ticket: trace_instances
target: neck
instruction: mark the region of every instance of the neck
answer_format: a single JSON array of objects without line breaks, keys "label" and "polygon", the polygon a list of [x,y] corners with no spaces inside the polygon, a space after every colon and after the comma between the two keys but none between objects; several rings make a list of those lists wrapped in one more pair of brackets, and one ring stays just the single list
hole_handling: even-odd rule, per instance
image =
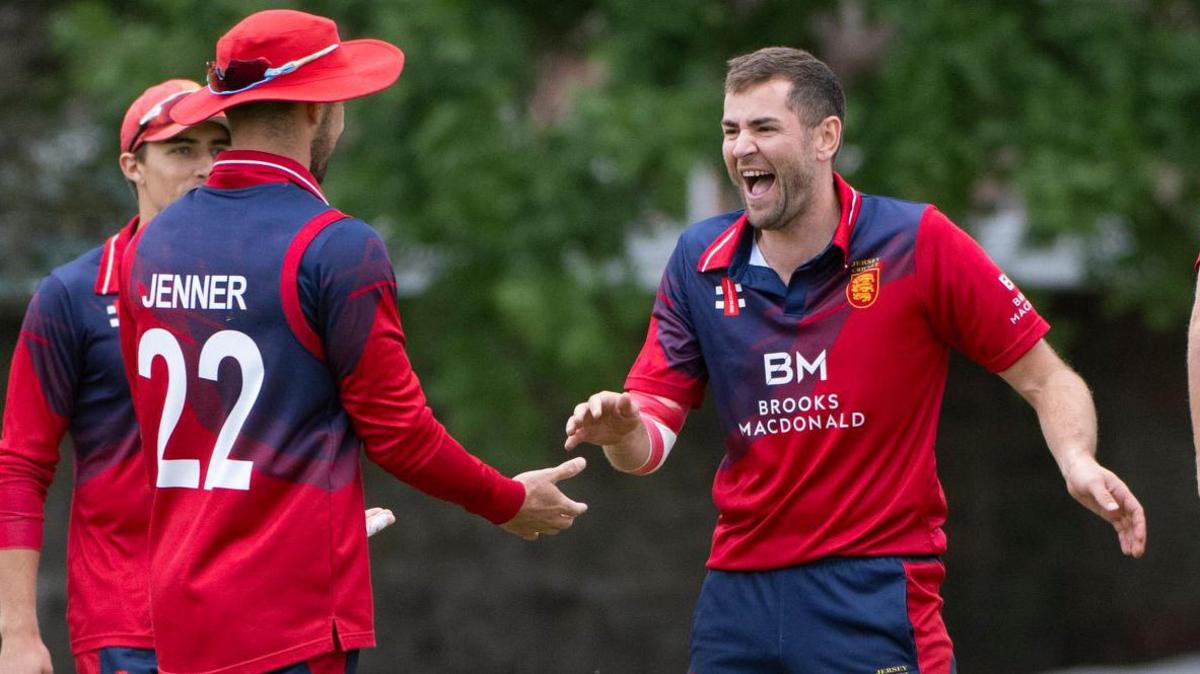
[{"label": "neck", "polygon": [[158,214],[158,209],[144,204],[144,200],[140,200],[139,204],[137,229],[140,229],[148,225],[152,219]]},{"label": "neck", "polygon": [[311,160],[311,141],[295,136],[288,138],[282,138],[265,134],[258,134],[248,131],[235,132],[231,140],[230,150],[245,150],[265,152],[289,158],[306,167],[310,166]]},{"label": "neck", "polygon": [[784,283],[788,283],[793,272],[799,267],[823,251],[831,242],[841,216],[841,207],[836,195],[832,175],[826,179],[821,179],[813,193],[813,203],[782,229],[759,232],[759,247],[768,263],[780,276]]}]

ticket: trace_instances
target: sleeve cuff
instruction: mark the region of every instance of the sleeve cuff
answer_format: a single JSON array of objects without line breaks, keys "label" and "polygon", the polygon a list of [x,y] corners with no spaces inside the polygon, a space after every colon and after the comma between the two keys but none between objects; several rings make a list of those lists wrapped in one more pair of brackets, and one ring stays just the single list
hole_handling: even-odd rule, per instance
[{"label": "sleeve cuff", "polygon": [[500,477],[491,498],[477,514],[497,525],[503,524],[513,519],[521,509],[526,497],[526,490],[523,484],[513,479]]},{"label": "sleeve cuff", "polygon": [[28,549],[41,550],[43,534],[41,520],[21,517],[11,517],[5,518],[0,518],[0,549]]}]

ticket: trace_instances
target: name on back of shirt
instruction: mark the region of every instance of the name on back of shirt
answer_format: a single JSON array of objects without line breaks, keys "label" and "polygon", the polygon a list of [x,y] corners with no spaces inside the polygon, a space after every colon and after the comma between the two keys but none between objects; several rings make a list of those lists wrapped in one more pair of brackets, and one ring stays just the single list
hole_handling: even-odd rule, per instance
[{"label": "name on back of shirt", "polygon": [[238,275],[183,275],[154,273],[148,294],[141,297],[142,304],[148,308],[175,309],[201,309],[224,310],[235,309],[246,310],[244,296],[247,286],[246,277]]}]

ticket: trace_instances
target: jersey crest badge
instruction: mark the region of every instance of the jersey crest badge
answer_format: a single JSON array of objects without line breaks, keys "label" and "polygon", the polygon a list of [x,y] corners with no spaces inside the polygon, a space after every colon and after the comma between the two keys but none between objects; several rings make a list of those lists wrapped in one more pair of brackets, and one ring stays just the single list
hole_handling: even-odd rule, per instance
[{"label": "jersey crest badge", "polygon": [[742,289],[741,283],[735,283],[729,276],[723,278],[721,283],[715,286],[716,301],[715,302],[715,308],[723,311],[724,316],[736,316],[740,314],[740,309],[746,306],[745,298],[738,296]]},{"label": "jersey crest badge", "polygon": [[872,258],[865,260],[852,261],[850,266],[851,270],[850,278],[846,290],[847,301],[853,307],[859,309],[865,309],[874,304],[879,295],[881,287],[880,258]]}]

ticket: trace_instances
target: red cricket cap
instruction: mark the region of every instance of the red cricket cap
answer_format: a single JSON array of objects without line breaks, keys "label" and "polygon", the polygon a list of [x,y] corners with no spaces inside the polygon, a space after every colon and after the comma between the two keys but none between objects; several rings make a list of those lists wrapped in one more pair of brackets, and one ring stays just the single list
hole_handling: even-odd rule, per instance
[{"label": "red cricket cap", "polygon": [[404,56],[400,49],[387,42],[371,39],[341,41],[334,20],[296,10],[266,10],[250,15],[228,31],[217,43],[215,62],[210,63],[207,86],[183,98],[170,112],[172,119],[182,124],[194,124],[230,107],[253,101],[339,102],[365,96],[382,90],[396,81],[403,67]]},{"label": "red cricket cap", "polygon": [[120,130],[120,143],[122,152],[133,152],[145,142],[155,142],[171,138],[198,122],[212,121],[227,127],[227,121],[224,115],[201,119],[191,124],[183,124],[173,121],[168,113],[185,95],[200,89],[201,85],[193,81],[184,79],[171,79],[148,88],[132,103],[125,113]]}]

